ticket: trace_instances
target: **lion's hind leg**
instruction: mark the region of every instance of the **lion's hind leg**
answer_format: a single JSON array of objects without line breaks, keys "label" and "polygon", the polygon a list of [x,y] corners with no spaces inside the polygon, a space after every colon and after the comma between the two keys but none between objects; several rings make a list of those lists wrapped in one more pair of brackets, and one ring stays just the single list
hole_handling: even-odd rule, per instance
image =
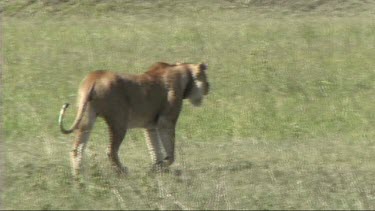
[{"label": "lion's hind leg", "polygon": [[93,110],[89,105],[86,111],[85,110],[84,116],[81,122],[75,132],[76,133],[75,138],[73,145],[73,149],[71,152],[71,156],[72,170],[73,176],[78,177],[79,175],[82,163],[84,149],[85,149],[92,128],[95,122],[96,116],[95,112]]},{"label": "lion's hind leg", "polygon": [[126,167],[122,165],[122,164],[119,158],[118,153],[120,146],[125,137],[127,129],[125,124],[124,126],[123,122],[127,119],[120,119],[121,115],[118,116],[113,119],[107,118],[105,118],[105,119],[108,125],[110,138],[110,143],[107,149],[107,155],[110,160],[113,167],[115,167],[116,171],[119,173],[123,174],[127,174],[128,172]]}]

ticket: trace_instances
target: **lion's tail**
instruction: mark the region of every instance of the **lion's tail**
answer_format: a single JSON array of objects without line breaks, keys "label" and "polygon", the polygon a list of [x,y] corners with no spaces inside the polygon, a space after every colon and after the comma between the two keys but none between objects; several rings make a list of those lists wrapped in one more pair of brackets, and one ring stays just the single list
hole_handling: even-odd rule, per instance
[{"label": "lion's tail", "polygon": [[92,93],[95,83],[91,86],[91,87],[89,92],[85,92],[88,93],[84,96],[82,96],[83,100],[83,102],[79,104],[79,106],[77,114],[75,120],[70,129],[65,129],[63,125],[63,120],[66,110],[69,106],[69,103],[65,103],[62,107],[60,111],[58,122],[60,129],[60,131],[64,134],[69,134],[71,133],[77,128],[81,121],[83,117],[85,112]]}]

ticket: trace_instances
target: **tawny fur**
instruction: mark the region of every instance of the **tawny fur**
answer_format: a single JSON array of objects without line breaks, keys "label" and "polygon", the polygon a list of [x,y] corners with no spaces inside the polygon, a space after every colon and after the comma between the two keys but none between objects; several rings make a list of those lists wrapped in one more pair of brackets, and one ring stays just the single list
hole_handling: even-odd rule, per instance
[{"label": "tawny fur", "polygon": [[[69,104],[65,104],[61,110],[59,118],[59,125],[61,130],[65,135],[75,131],[75,139],[71,156],[73,173],[76,177],[80,171],[84,149],[89,138],[90,132],[94,124],[96,117],[103,117],[109,128],[110,142],[107,153],[113,165],[119,172],[126,173],[126,167],[123,167],[118,156],[118,151],[128,129],[135,128],[145,128],[145,134],[148,147],[150,152],[154,167],[161,168],[167,167],[173,163],[175,158],[174,147],[175,149],[175,131],[176,125],[181,109],[183,99],[189,99],[192,104],[197,106],[201,104],[204,95],[208,95],[209,85],[206,74],[207,65],[203,64],[190,64],[186,63],[170,64],[160,62],[153,65],[146,73],[139,75],[122,74],[106,71],[96,71],[91,73],[83,80],[78,92],[78,110],[75,121],[70,129],[63,128],[63,117]],[[166,154],[165,156],[162,152],[163,147]]]}]

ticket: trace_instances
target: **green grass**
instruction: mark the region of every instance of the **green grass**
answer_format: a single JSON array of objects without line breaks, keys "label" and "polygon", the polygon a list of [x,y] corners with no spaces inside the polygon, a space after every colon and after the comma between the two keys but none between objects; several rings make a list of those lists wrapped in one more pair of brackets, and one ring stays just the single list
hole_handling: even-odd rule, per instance
[{"label": "green grass", "polygon": [[[375,209],[375,139],[374,105],[375,83],[375,52],[373,47],[375,27],[371,10],[375,6],[354,0],[339,4],[335,1],[311,1],[305,4],[292,1],[189,1],[172,1],[108,1],[78,1],[49,1],[17,1],[3,2],[3,56],[4,60],[2,81],[3,133],[5,149],[5,186],[1,197],[3,209]],[[56,123],[60,107],[66,102],[74,103],[78,86],[83,77],[92,70],[107,69],[119,72],[142,73],[156,61],[208,62],[212,89],[202,107],[196,109],[186,101],[179,121],[177,131],[177,159],[171,174],[151,176],[147,174],[151,164],[142,130],[129,131],[120,151],[121,158],[131,171],[127,178],[119,177],[110,169],[105,150],[108,140],[106,125],[100,119],[96,124],[85,155],[84,168],[85,186],[79,190],[74,186],[70,172],[69,154],[72,136],[61,135]],[[67,122],[72,123],[76,109],[68,112]],[[179,176],[173,173],[180,170],[183,174]]]}]

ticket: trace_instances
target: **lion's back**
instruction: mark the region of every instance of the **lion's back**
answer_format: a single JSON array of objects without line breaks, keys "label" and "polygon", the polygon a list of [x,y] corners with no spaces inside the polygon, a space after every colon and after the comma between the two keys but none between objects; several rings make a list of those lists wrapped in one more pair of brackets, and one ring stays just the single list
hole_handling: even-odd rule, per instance
[{"label": "lion's back", "polygon": [[113,113],[126,111],[130,118],[129,127],[141,127],[149,124],[154,121],[158,113],[165,104],[167,93],[165,86],[159,81],[144,75],[139,75],[121,74],[109,71],[94,71],[87,76],[82,87],[93,85],[93,90],[90,103],[95,109],[99,116],[113,115]]}]

